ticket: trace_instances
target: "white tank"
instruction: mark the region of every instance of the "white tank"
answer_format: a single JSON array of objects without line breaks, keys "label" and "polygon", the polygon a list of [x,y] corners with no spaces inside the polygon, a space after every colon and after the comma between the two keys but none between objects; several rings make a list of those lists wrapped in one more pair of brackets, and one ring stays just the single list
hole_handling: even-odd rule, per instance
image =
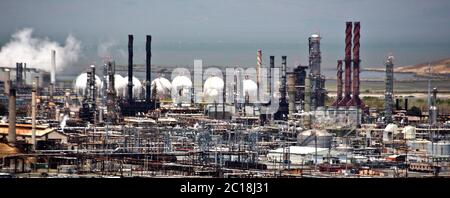
[{"label": "white tank", "polygon": [[126,93],[127,81],[126,82],[125,78],[118,74],[116,74],[114,75],[114,79],[115,85],[116,95],[121,96],[125,96],[122,94]]},{"label": "white tank", "polygon": [[183,102],[188,103],[190,102],[191,94],[192,82],[188,77],[184,76],[176,76],[172,81],[172,94],[171,92],[172,98],[174,103],[178,103]]},{"label": "white tank", "polygon": [[[132,81],[133,85],[133,98],[137,98],[141,95],[142,91],[142,84],[139,80],[139,79],[134,76],[133,77]],[[124,79],[126,83],[125,88],[122,94],[123,94],[122,96],[126,97],[128,84],[128,76],[124,78]]]},{"label": "white tank", "polygon": [[404,135],[404,139],[409,140],[414,140],[416,137],[416,128],[412,126],[407,126],[403,128],[402,132]]},{"label": "white tank", "polygon": [[383,142],[389,142],[393,141],[394,136],[398,133],[398,126],[394,124],[388,124],[384,130],[383,133]]},{"label": "white tank", "polygon": [[434,144],[434,152],[433,154],[435,155],[446,156],[450,155],[450,143],[448,142],[438,142]]},{"label": "white tank", "polygon": [[306,146],[315,147],[316,143],[316,137],[314,136],[317,136],[317,147],[320,148],[329,148],[331,147],[332,139],[332,134],[329,133],[324,130],[317,130],[313,129],[311,130],[307,130],[300,133],[297,137],[298,142],[300,146]]},{"label": "white tank", "polygon": [[[83,96],[85,92],[86,88],[87,78],[87,73],[82,73],[76,78],[74,88],[76,92],[77,96]],[[101,89],[103,85],[103,84],[100,78],[96,74],[95,77],[97,91],[97,95]]]},{"label": "white tank", "polygon": [[218,99],[220,98],[223,91],[224,86],[224,82],[221,78],[216,76],[212,76],[207,79],[204,84],[203,94],[204,102],[211,103],[215,102],[214,101],[218,102],[222,102]]},{"label": "white tank", "polygon": [[161,77],[158,77],[151,82],[151,86],[152,90],[153,88],[156,84],[157,97],[160,99],[165,99],[170,98],[171,91],[172,85],[170,81],[165,78]]},{"label": "white tank", "polygon": [[244,96],[244,100],[248,94],[249,101],[250,103],[255,102],[257,98],[257,90],[258,88],[256,82],[252,81],[254,80],[247,79],[243,81],[243,86]]}]

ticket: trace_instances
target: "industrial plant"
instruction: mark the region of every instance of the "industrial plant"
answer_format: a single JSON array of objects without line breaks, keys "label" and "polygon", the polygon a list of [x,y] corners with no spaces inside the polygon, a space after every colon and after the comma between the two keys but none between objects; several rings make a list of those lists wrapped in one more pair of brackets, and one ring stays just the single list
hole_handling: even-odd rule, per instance
[{"label": "industrial plant", "polygon": [[[235,66],[224,68],[206,66],[201,58],[192,60],[190,67],[179,68],[169,73],[157,70],[152,59],[152,41],[159,39],[150,35],[135,40],[134,34],[128,35],[128,63],[109,58],[100,64],[87,65],[69,84],[58,81],[57,50],[47,51],[51,60],[50,71],[38,69],[35,65],[20,62],[0,68],[0,101],[2,117],[0,125],[0,177],[15,177],[22,178],[39,177],[53,178],[107,177],[244,178],[346,178],[450,177],[450,111],[439,106],[440,88],[433,86],[431,68],[426,96],[427,108],[418,113],[417,107],[409,107],[408,102],[412,103],[413,97],[397,95],[395,75],[395,59],[393,55],[379,58],[385,60],[383,92],[379,98],[384,106],[374,106],[365,95],[360,74],[364,72],[364,53],[359,52],[364,42],[360,22],[346,22],[342,27],[343,44],[342,57],[335,57],[337,66],[332,65],[336,79],[327,79],[323,72],[321,42],[328,36],[315,33],[301,39],[309,44],[298,48],[308,48],[308,63],[292,65],[288,56],[274,56],[272,51],[263,48],[252,51],[252,61],[256,52],[256,64],[245,67]],[[136,59],[135,48],[145,45],[145,62]]]}]

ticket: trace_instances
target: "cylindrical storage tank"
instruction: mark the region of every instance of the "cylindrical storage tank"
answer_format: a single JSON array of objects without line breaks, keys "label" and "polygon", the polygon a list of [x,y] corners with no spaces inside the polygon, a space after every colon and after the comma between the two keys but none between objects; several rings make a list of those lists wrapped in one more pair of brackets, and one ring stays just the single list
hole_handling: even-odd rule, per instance
[{"label": "cylindrical storage tank", "polygon": [[448,142],[439,142],[434,144],[434,153],[433,153],[434,155],[445,156],[449,156],[450,154],[450,143]]},{"label": "cylindrical storage tank", "polygon": [[409,140],[414,140],[416,137],[416,128],[412,126],[407,126],[403,128],[402,132],[404,135],[404,139]]},{"label": "cylindrical storage tank", "polygon": [[314,136],[317,136],[317,147],[320,148],[330,148],[331,146],[332,141],[333,137],[332,134],[329,133],[324,130],[320,130],[310,129],[312,130],[307,130],[300,133],[297,137],[298,142],[300,146],[304,146],[315,147],[316,143],[315,142],[316,137]]},{"label": "cylindrical storage tank", "polygon": [[193,85],[191,79],[186,76],[176,76],[172,81],[172,94],[171,92],[173,102],[176,103],[190,103],[191,99],[191,90]]},{"label": "cylindrical storage tank", "polygon": [[394,124],[388,124],[384,130],[383,133],[383,142],[392,142],[394,137],[398,132],[397,133],[398,126]]},{"label": "cylindrical storage tank", "polygon": [[430,141],[426,140],[410,140],[412,141],[407,141],[407,145],[410,150],[417,151],[425,151],[429,153],[431,153],[432,149],[432,146]]},{"label": "cylindrical storage tank", "polygon": [[[160,100],[169,99],[171,94],[172,85],[170,81],[165,78],[161,77],[158,77],[151,82],[151,90],[156,84],[156,97],[160,99]],[[152,94],[154,94],[153,92]]]},{"label": "cylindrical storage tank", "polygon": [[216,76],[212,76],[207,79],[204,84],[203,95],[204,102],[208,103],[221,102],[222,94],[224,86],[224,82],[221,78]]}]

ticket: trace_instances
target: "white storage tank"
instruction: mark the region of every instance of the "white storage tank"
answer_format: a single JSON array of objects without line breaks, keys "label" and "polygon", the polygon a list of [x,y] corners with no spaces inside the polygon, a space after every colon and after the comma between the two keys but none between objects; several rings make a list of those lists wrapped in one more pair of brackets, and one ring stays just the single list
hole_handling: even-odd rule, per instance
[{"label": "white storage tank", "polygon": [[394,124],[388,124],[384,130],[383,133],[383,142],[392,142],[394,138],[395,135],[398,134],[398,126]]},{"label": "white storage tank", "polygon": [[[142,84],[137,77],[133,76],[132,80],[133,86],[133,98],[135,99],[139,98],[140,95],[141,97],[142,89]],[[122,96],[126,97],[127,93],[128,80],[128,76],[124,78],[124,79],[126,83],[126,87],[123,92],[122,95]]]},{"label": "white storage tank", "polygon": [[449,156],[450,154],[450,142],[438,142],[434,144],[434,153],[432,154],[436,155],[445,156]]},{"label": "white storage tank", "polygon": [[219,77],[215,76],[211,76],[205,81],[203,91],[203,96],[204,102],[209,103],[217,102],[221,102],[222,94],[224,86],[224,81]]},{"label": "white storage tank", "polygon": [[[85,95],[84,94],[86,89],[87,77],[87,73],[82,73],[76,78],[74,88],[76,92],[77,96],[81,97]],[[98,94],[101,89],[103,84],[99,76],[95,75],[95,79],[97,94],[98,96]]]},{"label": "white storage tank", "polygon": [[249,79],[245,79],[243,82],[244,100],[247,96],[249,100],[247,101],[250,103],[256,102],[257,96],[257,90],[258,88],[256,82],[253,82],[255,81]]},{"label": "white storage tank", "polygon": [[151,82],[151,86],[152,90],[153,88],[156,84],[156,88],[157,94],[156,92],[156,97],[160,99],[166,99],[170,98],[172,86],[171,82],[167,79],[162,77],[158,77]]},{"label": "white storage tank", "polygon": [[404,135],[404,139],[409,140],[414,140],[416,137],[416,128],[412,126],[407,126],[403,128],[402,132]]},{"label": "white storage tank", "polygon": [[407,141],[407,145],[411,150],[416,151],[427,151],[425,152],[431,153],[432,150],[432,146],[430,141],[426,140],[410,140],[412,141]]},{"label": "white storage tank", "polygon": [[317,136],[317,147],[320,148],[330,148],[331,146],[332,141],[333,137],[332,134],[329,133],[324,130],[320,130],[312,129],[311,130],[307,130],[302,132],[298,135],[298,140],[299,146],[308,146],[315,147],[316,143],[315,144],[315,140]]},{"label": "white storage tank", "polygon": [[176,76],[172,81],[172,91],[171,93],[173,102],[176,103],[182,103],[180,102],[186,103],[190,103],[191,97],[191,90],[193,85],[191,79],[186,76]]}]

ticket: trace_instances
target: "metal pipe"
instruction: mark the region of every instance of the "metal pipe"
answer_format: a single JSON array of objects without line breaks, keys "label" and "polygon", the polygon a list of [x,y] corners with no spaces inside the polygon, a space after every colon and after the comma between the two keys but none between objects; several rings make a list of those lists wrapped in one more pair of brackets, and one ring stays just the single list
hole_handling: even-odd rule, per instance
[{"label": "metal pipe", "polygon": [[133,39],[134,41],[133,35],[128,35],[128,102],[132,103],[133,101]]}]

